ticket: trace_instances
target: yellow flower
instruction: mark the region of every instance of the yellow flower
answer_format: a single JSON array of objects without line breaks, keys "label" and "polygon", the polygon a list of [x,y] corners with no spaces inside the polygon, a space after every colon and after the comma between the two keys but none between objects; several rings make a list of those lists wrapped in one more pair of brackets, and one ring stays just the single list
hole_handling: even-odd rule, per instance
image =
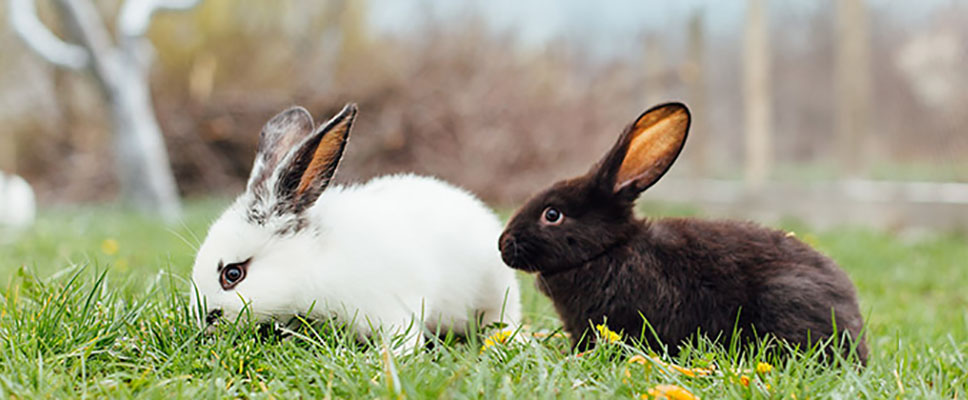
[{"label": "yellow flower", "polygon": [[744,375],[743,374],[740,378],[740,383],[744,386],[748,387],[750,383],[750,379],[748,376]]},{"label": "yellow flower", "polygon": [[617,333],[611,330],[604,324],[600,324],[595,327],[599,334],[601,340],[606,343],[613,343],[621,341],[621,336]]},{"label": "yellow flower", "polygon": [[487,338],[486,338],[482,347],[480,351],[482,353],[487,349],[495,346],[499,344],[503,344],[507,343],[511,336],[513,332],[509,330],[503,330],[496,332]]},{"label": "yellow flower", "polygon": [[107,255],[112,256],[118,253],[119,249],[119,244],[117,240],[113,239],[106,239],[102,241],[100,247],[102,252]]},{"label": "yellow flower", "polygon": [[647,360],[644,356],[640,355],[635,355],[630,358],[627,362],[631,364],[636,363],[643,365],[648,365],[648,361]]},{"label": "yellow flower", "polygon": [[687,368],[674,364],[665,363],[657,357],[651,357],[651,362],[643,356],[639,355],[635,355],[628,360],[628,363],[637,363],[650,368],[653,363],[658,364],[668,369],[674,370],[689,377],[704,376],[712,375],[713,370],[705,368]]},{"label": "yellow flower", "polygon": [[647,395],[641,395],[642,400],[649,399],[650,396],[655,399],[682,400],[699,400],[699,398],[684,388],[674,385],[658,385],[648,390]]},{"label": "yellow flower", "polygon": [[763,374],[771,372],[773,370],[773,366],[768,363],[763,362],[759,362],[756,367],[756,372],[760,374]]}]

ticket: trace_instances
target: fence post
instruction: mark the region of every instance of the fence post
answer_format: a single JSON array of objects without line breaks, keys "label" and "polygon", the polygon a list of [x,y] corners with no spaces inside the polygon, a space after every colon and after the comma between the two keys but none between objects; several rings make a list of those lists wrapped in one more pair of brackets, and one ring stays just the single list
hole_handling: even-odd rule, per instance
[{"label": "fence post", "polygon": [[850,177],[855,178],[863,176],[867,167],[869,152],[867,146],[870,109],[870,66],[867,10],[863,0],[837,0],[836,5],[837,20],[836,75],[835,103],[837,107],[835,113],[836,122],[837,146],[836,153],[843,173]]},{"label": "fence post", "polygon": [[703,25],[704,20],[702,12],[695,12],[689,20],[688,45],[688,58],[685,68],[684,75],[688,88],[688,98],[693,117],[691,130],[700,134],[692,136],[692,157],[693,175],[697,177],[709,177],[711,153],[709,149],[712,137],[708,135],[707,125],[706,98],[705,51],[705,41]]},{"label": "fence post", "polygon": [[773,148],[771,115],[772,111],[770,64],[770,54],[769,50],[766,0],[749,0],[745,37],[745,58],[743,64],[743,89],[745,108],[745,133],[746,137],[745,172],[745,182],[748,189],[755,192],[762,188],[770,174],[773,162]]}]

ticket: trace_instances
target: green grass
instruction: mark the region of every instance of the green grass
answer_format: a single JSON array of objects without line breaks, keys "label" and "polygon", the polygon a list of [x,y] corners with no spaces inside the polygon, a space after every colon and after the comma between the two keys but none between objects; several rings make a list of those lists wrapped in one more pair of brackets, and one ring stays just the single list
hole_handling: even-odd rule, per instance
[{"label": "green grass", "polygon": [[[907,237],[848,227],[820,233],[792,223],[786,227],[839,261],[858,285],[863,310],[869,317],[869,343],[873,354],[868,369],[826,366],[804,356],[776,363],[774,371],[764,374],[745,372],[760,360],[758,355],[703,349],[688,351],[672,362],[689,367],[716,364],[718,375],[692,378],[656,367],[649,369],[625,361],[646,349],[609,344],[579,357],[569,354],[567,340],[557,337],[518,342],[481,352],[482,336],[473,335],[464,342],[446,341],[425,352],[395,356],[384,351],[382,343],[357,344],[332,326],[302,327],[290,338],[257,336],[248,324],[224,327],[217,335],[204,336],[188,317],[186,291],[195,245],[222,204],[203,201],[190,206],[184,224],[166,229],[151,221],[100,207],[49,212],[16,242],[0,246],[0,277],[6,277],[0,289],[0,398],[78,398],[82,397],[209,398],[235,397],[256,398],[557,398],[636,397],[658,384],[676,384],[703,398],[965,398],[968,390],[968,240],[963,236],[941,233]],[[561,327],[548,301],[533,290],[531,278],[522,277],[528,331],[553,331]],[[737,371],[752,378],[749,388],[738,383]]]}]

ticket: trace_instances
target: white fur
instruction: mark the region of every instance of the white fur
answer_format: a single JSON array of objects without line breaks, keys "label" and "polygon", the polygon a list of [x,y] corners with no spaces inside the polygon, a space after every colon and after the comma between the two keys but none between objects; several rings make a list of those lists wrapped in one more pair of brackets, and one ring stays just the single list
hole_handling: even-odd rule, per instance
[{"label": "white fur", "polygon": [[8,175],[0,172],[0,227],[18,229],[22,229],[31,225],[35,219],[36,209],[34,192],[28,183],[20,177],[15,175]]},{"label": "white fur", "polygon": [[[253,200],[250,193],[243,194],[212,226],[197,255],[192,278],[208,309],[221,309],[229,319],[237,315],[246,302],[252,315],[261,320],[280,320],[312,310],[310,318],[335,318],[350,325],[361,336],[371,335],[379,327],[390,333],[403,333],[413,322],[422,320],[430,332],[463,331],[472,315],[482,312],[484,325],[501,320],[515,326],[520,318],[519,290],[514,272],[502,263],[496,241],[503,227],[493,212],[471,194],[434,178],[411,175],[384,176],[361,185],[328,187],[313,206],[304,213],[309,226],[293,234],[279,235],[278,228],[290,222],[283,217],[260,226],[246,220],[246,210]],[[222,290],[216,270],[220,261],[226,264],[250,259],[247,276],[233,290]],[[422,337],[417,327],[410,328],[407,343],[419,344]]]}]

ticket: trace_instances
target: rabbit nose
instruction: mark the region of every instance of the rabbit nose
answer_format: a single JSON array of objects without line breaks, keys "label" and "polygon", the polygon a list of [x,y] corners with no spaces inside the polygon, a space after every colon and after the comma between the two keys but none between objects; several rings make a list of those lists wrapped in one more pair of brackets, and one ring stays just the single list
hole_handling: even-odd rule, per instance
[{"label": "rabbit nose", "polygon": [[223,314],[223,311],[220,309],[213,309],[208,312],[205,318],[205,321],[207,325],[211,325],[215,323]]},{"label": "rabbit nose", "polygon": [[517,248],[515,236],[506,232],[501,235],[499,242],[499,247],[503,260],[507,265],[512,266],[517,256]]},{"label": "rabbit nose", "polygon": [[503,232],[499,238],[498,245],[499,245],[499,249],[503,253],[508,246],[514,241],[513,235],[507,232]]}]

